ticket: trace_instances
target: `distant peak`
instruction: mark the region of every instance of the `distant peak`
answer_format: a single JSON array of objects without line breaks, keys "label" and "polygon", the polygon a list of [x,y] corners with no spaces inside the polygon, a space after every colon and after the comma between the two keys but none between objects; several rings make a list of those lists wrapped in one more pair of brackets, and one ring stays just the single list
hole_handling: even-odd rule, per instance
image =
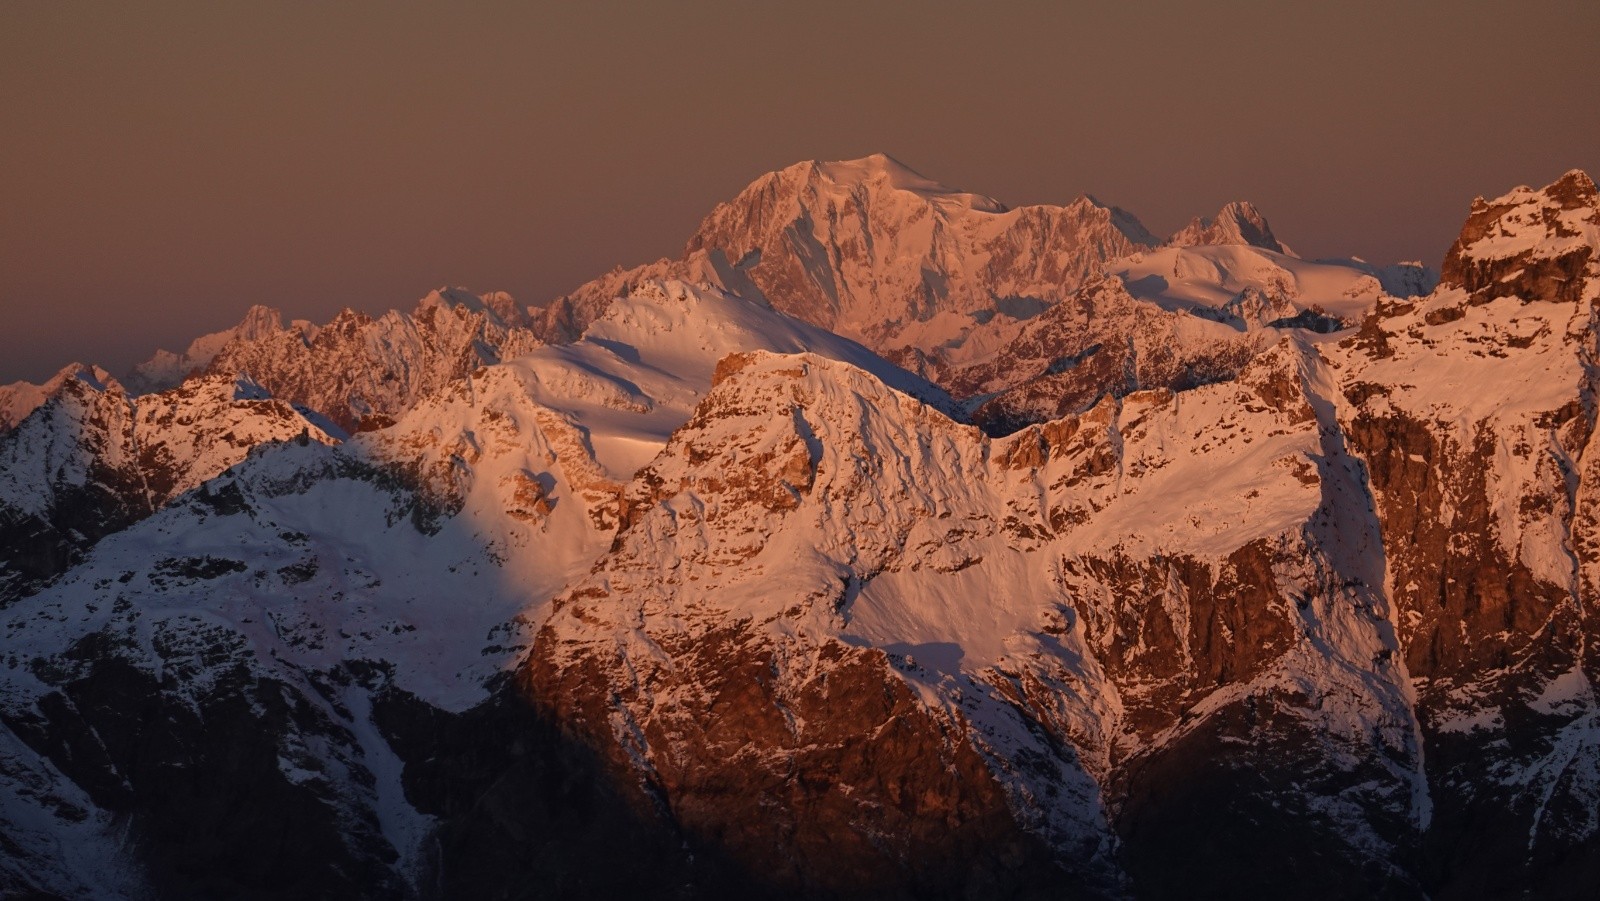
[{"label": "distant peak", "polygon": [[444,286],[433,290],[423,297],[419,305],[424,307],[439,306],[451,307],[460,306],[475,308],[481,306],[479,297],[468,289],[461,287]]},{"label": "distant peak", "polygon": [[1095,195],[1084,192],[1060,208],[1080,217],[1087,215],[1097,218],[1101,217],[1131,242],[1154,247],[1162,244],[1161,240],[1151,233],[1142,222],[1132,213],[1115,205],[1104,202]]},{"label": "distant peak", "polygon": [[1217,221],[1230,220],[1257,223],[1266,226],[1266,220],[1253,203],[1246,201],[1231,201],[1224,205],[1217,216]]},{"label": "distant peak", "polygon": [[518,304],[508,292],[494,291],[479,295],[464,287],[441,287],[430,292],[419,302],[418,311],[436,307],[448,309],[460,308],[472,313],[483,313],[498,321],[501,326],[528,326],[528,311]]},{"label": "distant peak", "polygon": [[104,391],[110,386],[117,384],[116,380],[105,370],[98,366],[74,362],[60,370],[46,382],[45,387],[50,390],[69,380],[81,381],[98,391]]},{"label": "distant peak", "polygon": [[887,154],[879,152],[855,159],[829,161],[815,160],[815,165],[820,169],[834,175],[847,178],[875,174],[886,174],[907,176],[912,178],[927,180],[924,176],[903,163]]},{"label": "distant peak", "polygon": [[234,332],[239,336],[248,339],[253,339],[282,330],[281,313],[277,309],[256,303],[250,307]]},{"label": "distant peak", "polygon": [[1252,203],[1245,201],[1233,201],[1224,205],[1214,218],[1197,217],[1170,238],[1168,243],[1174,246],[1221,245],[1247,245],[1287,254],[1288,250],[1275,236],[1267,220]]},{"label": "distant peak", "polygon": [[894,172],[907,173],[919,178],[923,176],[895,158],[885,153],[877,152],[856,159],[825,162],[819,162],[819,165],[847,167],[860,170],[879,172]]}]

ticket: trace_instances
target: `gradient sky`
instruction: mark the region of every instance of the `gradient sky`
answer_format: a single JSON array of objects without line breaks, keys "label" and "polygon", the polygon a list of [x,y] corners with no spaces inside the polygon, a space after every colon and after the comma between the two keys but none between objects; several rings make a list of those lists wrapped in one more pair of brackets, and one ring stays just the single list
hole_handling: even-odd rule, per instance
[{"label": "gradient sky", "polygon": [[410,305],[439,284],[504,290],[539,304],[610,268],[677,254],[702,216],[759,174],[807,158],[851,158],[882,150],[939,181],[1016,203],[1067,201],[1083,191],[1131,210],[1162,235],[1234,198],[1257,202],[1282,238],[1305,256],[1358,255],[1381,263],[1416,257],[1437,265],[1474,196],[1550,181],[1574,166],[1600,175],[1600,4],[1589,2],[1336,3],[1314,12],[1289,3],[1125,3],[1094,10],[1063,3],[580,3],[576,4],[4,3],[0,13],[0,381],[42,379],[72,359],[101,363],[118,374],[159,346],[180,349],[195,335],[233,325],[252,302],[274,305],[291,317],[324,320],[344,305],[375,312]]}]

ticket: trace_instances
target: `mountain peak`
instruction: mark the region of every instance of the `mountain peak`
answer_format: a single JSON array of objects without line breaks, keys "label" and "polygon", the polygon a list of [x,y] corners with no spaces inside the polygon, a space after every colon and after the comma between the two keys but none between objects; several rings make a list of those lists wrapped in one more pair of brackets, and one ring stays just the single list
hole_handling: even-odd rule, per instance
[{"label": "mountain peak", "polygon": [[1478,302],[1514,295],[1526,300],[1579,301],[1591,284],[1600,284],[1600,193],[1590,175],[1575,168],[1542,189],[1520,186],[1494,200],[1475,199],[1460,234],[1441,267],[1441,285],[1466,290]]},{"label": "mountain peak", "polygon": [[63,390],[70,383],[79,382],[95,392],[104,392],[111,388],[121,389],[121,385],[110,373],[97,366],[74,362],[59,370],[41,385],[22,381],[0,386],[0,432],[4,432],[16,426],[31,412]]},{"label": "mountain peak", "polygon": [[894,355],[914,345],[945,346],[994,314],[998,304],[1048,305],[1104,271],[1105,263],[1160,244],[1132,215],[1085,196],[1065,206],[1043,204],[1009,208],[987,196],[960,191],[923,176],[885,153],[848,160],[801,162],[761,176],[707,215],[678,258],[604,276],[555,301],[541,316],[546,335],[575,339],[612,301],[647,280],[669,278],[713,285]]},{"label": "mountain peak", "polygon": [[482,314],[499,327],[527,327],[529,323],[528,311],[518,304],[509,293],[501,291],[489,292],[481,295],[463,287],[442,287],[429,292],[418,304],[418,312],[433,308],[462,309],[469,313]]},{"label": "mountain peak", "polygon": [[1544,193],[1562,205],[1563,210],[1585,206],[1595,206],[1600,191],[1588,173],[1580,169],[1572,169],[1545,189]]},{"label": "mountain peak", "polygon": [[854,173],[879,174],[925,180],[926,178],[905,164],[886,153],[877,152],[856,159],[829,161],[816,161],[817,165],[838,176]]},{"label": "mountain peak", "polygon": [[116,379],[108,372],[99,366],[75,362],[61,369],[45,383],[44,388],[49,392],[69,380],[80,380],[98,392],[118,384]]},{"label": "mountain peak", "polygon": [[1216,245],[1247,245],[1287,254],[1287,248],[1278,241],[1265,217],[1253,204],[1246,201],[1234,201],[1224,205],[1214,218],[1197,217],[1170,238],[1168,243],[1177,246]]},{"label": "mountain peak", "polygon": [[282,316],[280,310],[259,303],[251,306],[239,324],[232,332],[232,336],[250,340],[254,340],[282,330]]}]

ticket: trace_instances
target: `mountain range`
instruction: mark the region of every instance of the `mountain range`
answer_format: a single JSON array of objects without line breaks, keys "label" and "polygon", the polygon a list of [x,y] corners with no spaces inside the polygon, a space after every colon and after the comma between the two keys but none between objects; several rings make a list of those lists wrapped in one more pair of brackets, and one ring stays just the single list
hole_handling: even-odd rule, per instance
[{"label": "mountain range", "polygon": [[1093,199],[1019,208],[943,186],[879,154],[856,161],[803,163],[763,176],[707,217],[679,258],[606,274],[541,307],[450,288],[377,318],[347,310],[320,327],[258,306],[235,328],[157,355],[122,378],[75,363],[44,384],[0,387],[0,891],[23,897],[1087,897],[1582,897],[1600,874],[1600,661],[1588,650],[1600,588],[1600,461],[1594,452],[1600,296],[1600,196],[1585,173],[1475,203],[1439,269],[1296,257],[1253,205],[1233,202],[1162,241],[1126,212]]}]

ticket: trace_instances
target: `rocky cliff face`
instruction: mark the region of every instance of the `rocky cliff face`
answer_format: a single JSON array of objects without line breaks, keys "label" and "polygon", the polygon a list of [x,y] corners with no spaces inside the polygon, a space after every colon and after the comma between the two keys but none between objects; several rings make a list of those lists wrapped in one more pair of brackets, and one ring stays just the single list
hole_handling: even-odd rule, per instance
[{"label": "rocky cliff face", "polygon": [[1600,215],[1596,211],[1596,185],[1586,173],[1574,170],[1541,191],[1523,187],[1493,201],[1477,198],[1460,236],[1452,246],[1441,269],[1441,285],[1466,291],[1477,304],[1508,296],[1573,304],[1585,300],[1585,291],[1596,274],[1596,236],[1600,231]]}]

